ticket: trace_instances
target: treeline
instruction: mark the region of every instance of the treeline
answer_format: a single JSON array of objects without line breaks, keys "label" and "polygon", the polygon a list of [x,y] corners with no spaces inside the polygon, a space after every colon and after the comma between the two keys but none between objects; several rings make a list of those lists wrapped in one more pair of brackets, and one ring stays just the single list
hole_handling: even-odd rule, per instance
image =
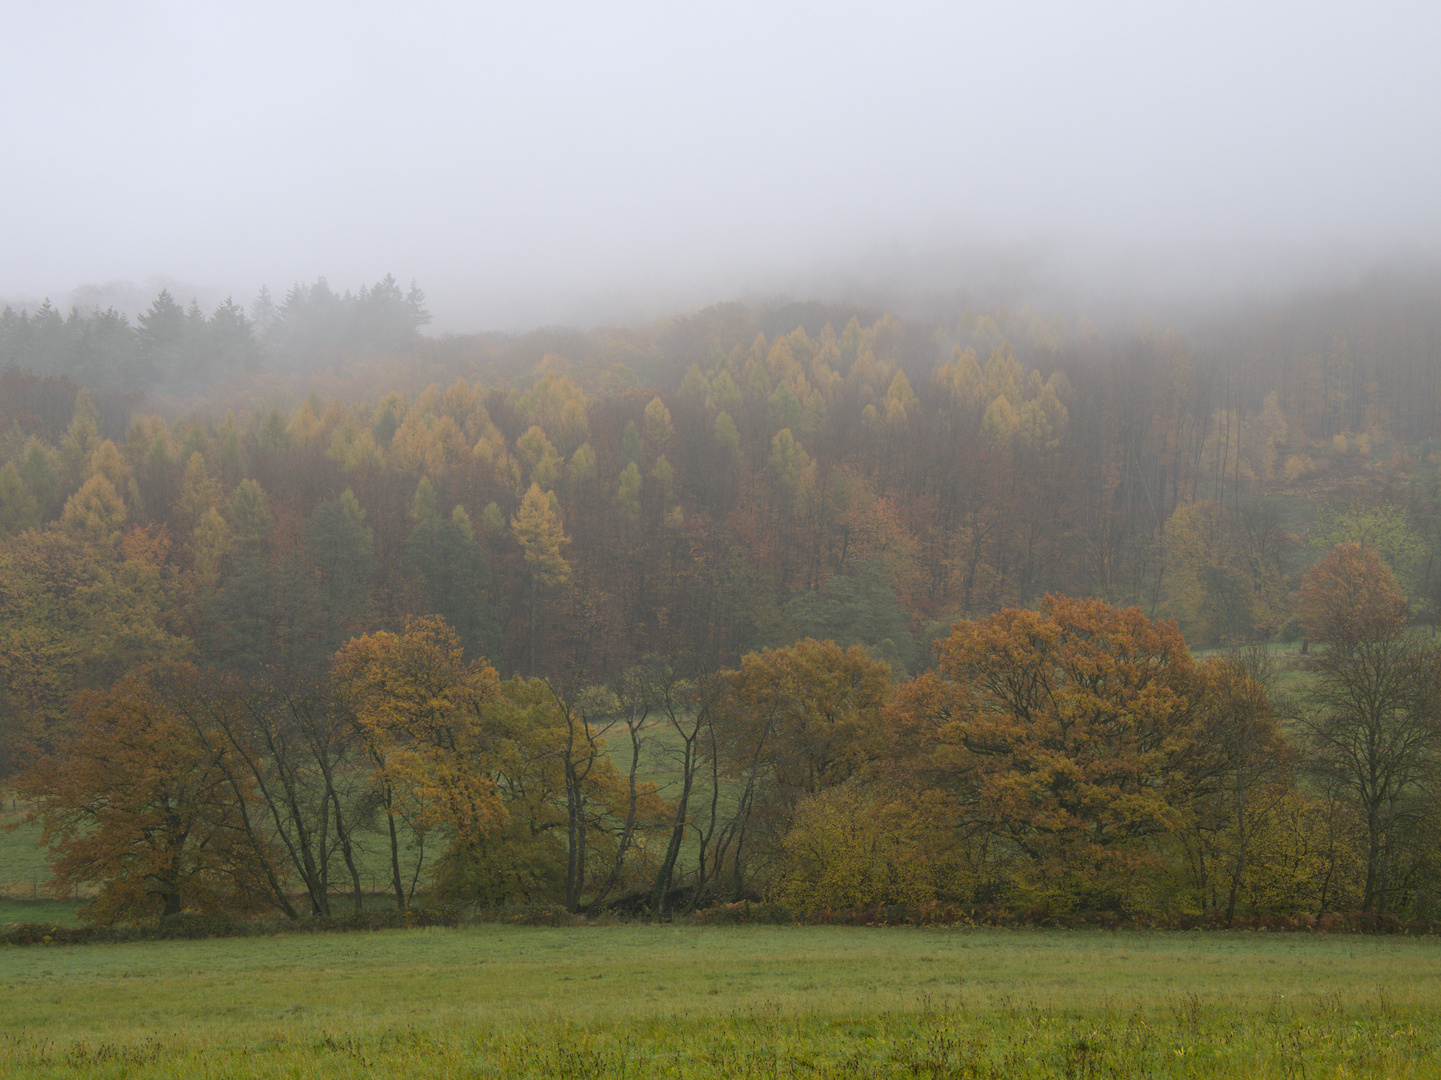
[{"label": "treeline", "polygon": [[[1386,308],[1363,290],[1265,338],[1235,335],[1235,351],[1209,354],[1172,335],[1105,336],[1088,325],[1011,310],[934,326],[817,305],[754,312],[734,304],[640,330],[417,342],[402,361],[377,360],[305,397],[163,416],[118,389],[85,389],[69,378],[11,369],[0,375],[0,744],[8,774],[20,749],[58,753],[77,733],[76,691],[108,695],[142,665],[241,687],[329,686],[346,644],[442,617],[468,665],[485,658],[500,684],[542,678],[561,702],[660,662],[691,683],[809,640],[832,641],[903,681],[942,669],[949,628],[1007,610],[1037,610],[1046,596],[1088,597],[1176,622],[1191,644],[1232,646],[1303,636],[1299,588],[1309,565],[1337,544],[1364,543],[1393,575],[1411,626],[1432,619],[1441,540],[1436,463],[1420,420],[1387,387],[1426,368],[1428,307]],[[1350,342],[1385,309],[1397,323],[1344,379],[1314,340]],[[390,284],[388,303],[408,308],[412,338],[417,309]],[[1319,385],[1324,407],[1296,385]]]},{"label": "treeline", "polygon": [[[1208,914],[1215,919],[1351,912],[1434,920],[1439,911],[1437,838],[1441,833],[1441,648],[1407,631],[1404,600],[1375,552],[1353,543],[1328,552],[1303,582],[1302,617],[1315,646],[1307,689],[1289,702],[1269,689],[1273,674],[1259,649],[1193,661],[1175,626],[1097,601],[1047,597],[1037,610],[1011,609],[956,625],[940,644],[938,669],[902,683],[861,649],[812,640],[746,655],[735,669],[653,657],[604,683],[567,691],[542,678],[502,678],[437,616],[349,640],[315,682],[232,676],[183,665],[151,666],[77,699],[74,730],[16,778],[20,793],[37,801],[61,889],[99,883],[87,917],[104,923],[180,913],[280,910],[292,917],[359,911],[379,877],[395,903],[563,905],[567,910],[685,911],[745,898],[768,898],[800,911],[985,903],[1037,917]],[[647,775],[671,778],[664,799]]]},{"label": "treeline", "polygon": [[[584,365],[548,353],[517,383],[454,382],[381,395],[373,380],[390,368],[368,368],[365,388],[222,414],[163,417],[57,378],[6,372],[0,426],[0,566],[28,613],[44,610],[56,559],[154,587],[154,628],[205,663],[312,670],[351,635],[439,612],[502,672],[595,678],[651,655],[704,654],[732,663],[746,650],[809,636],[862,645],[904,675],[930,662],[930,643],[957,618],[1034,604],[1046,593],[1097,597],[1176,619],[1193,645],[1297,635],[1292,593],[1307,565],[1333,543],[1362,540],[1383,553],[1420,620],[1432,618],[1441,540],[1435,465],[1426,444],[1403,444],[1381,416],[1363,430],[1335,431],[1268,393],[1255,409],[1174,337],[1109,343],[1091,331],[1016,315],[969,318],[943,336],[944,360],[913,377],[917,331],[890,317],[765,337],[743,311],[725,309],[663,331],[680,357],[705,349],[672,390],[639,387],[632,364],[641,346],[602,334]],[[15,689],[7,697],[58,713],[64,694]],[[37,634],[86,640],[73,609]],[[423,348],[428,371],[473,345]]]},{"label": "treeline", "polygon": [[6,306],[0,313],[0,369],[15,368],[50,377],[61,377],[95,388],[131,393],[164,387],[167,392],[193,393],[220,379],[231,380],[269,369],[403,350],[416,342],[420,328],[430,322],[423,292],[413,283],[405,293],[389,274],[374,286],[336,294],[324,279],[292,286],[279,304],[264,287],[248,311],[229,297],[207,315],[193,299],[186,308],[165,288],[133,325],[126,314],[110,309],[60,311],[47,299],[33,311]]}]

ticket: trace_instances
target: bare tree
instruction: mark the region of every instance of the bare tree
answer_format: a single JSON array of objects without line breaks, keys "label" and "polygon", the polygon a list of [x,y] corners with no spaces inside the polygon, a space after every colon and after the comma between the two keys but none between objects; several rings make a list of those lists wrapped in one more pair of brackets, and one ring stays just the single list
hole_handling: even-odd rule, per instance
[{"label": "bare tree", "polygon": [[1366,824],[1364,908],[1382,915],[1386,911],[1395,852],[1401,833],[1422,811],[1420,796],[1434,770],[1436,756],[1441,747],[1441,683],[1437,650],[1401,636],[1388,640],[1335,644],[1313,653],[1312,667],[1317,679],[1308,695],[1308,709],[1298,720],[1312,747],[1311,769],[1320,777],[1342,786],[1362,811]]},{"label": "bare tree", "polygon": [[1301,587],[1301,613],[1307,636],[1325,645],[1311,654],[1310,665],[1315,677],[1299,724],[1309,737],[1314,773],[1346,790],[1366,820],[1364,908],[1384,914],[1399,831],[1416,818],[1441,745],[1441,652],[1409,633],[1405,623],[1406,604],[1389,569],[1373,550],[1357,543],[1338,544],[1309,571]]},{"label": "bare tree", "polygon": [[[187,690],[188,716],[197,737],[224,750],[228,781],[245,807],[244,826],[257,840],[274,841],[285,854],[288,867],[304,889],[312,915],[331,915],[331,868],[337,862],[343,865],[357,911],[362,903],[361,882],[351,833],[358,819],[357,742],[346,720],[333,708],[323,684],[292,681],[284,688],[260,681],[197,675]],[[271,875],[279,906],[292,916],[296,915],[281,887],[279,869],[272,868]],[[242,797],[244,790],[259,797],[252,802]]]}]

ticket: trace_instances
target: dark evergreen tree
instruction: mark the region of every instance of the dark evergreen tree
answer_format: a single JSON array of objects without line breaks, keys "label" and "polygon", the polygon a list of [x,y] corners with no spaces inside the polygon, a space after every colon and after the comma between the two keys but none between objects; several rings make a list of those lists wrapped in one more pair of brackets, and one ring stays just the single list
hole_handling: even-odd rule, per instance
[{"label": "dark evergreen tree", "polygon": [[191,337],[185,311],[174,299],[166,288],[162,290],[149,309],[137,319],[138,355],[133,380],[141,385],[150,385],[158,381],[173,377],[183,371],[186,346]]},{"label": "dark evergreen tree", "polygon": [[422,582],[427,595],[426,614],[439,614],[456,631],[470,656],[496,656],[499,648],[499,628],[497,612],[487,598],[490,588],[490,574],[484,550],[475,538],[470,519],[458,505],[448,518],[441,518],[435,513],[434,494],[424,478],[417,496],[416,524],[407,541],[404,556],[405,569]]},{"label": "dark evergreen tree", "polygon": [[211,365],[217,376],[232,376],[253,372],[259,365],[259,351],[252,325],[243,308],[229,297],[215,309],[208,322],[208,334],[210,341]]},{"label": "dark evergreen tree", "polygon": [[351,490],[347,489],[337,497],[320,503],[309,523],[305,553],[315,573],[319,596],[319,647],[327,655],[335,651],[349,637],[364,631],[371,600],[375,571],[373,531],[364,524],[365,513]]},{"label": "dark evergreen tree", "polygon": [[112,307],[102,311],[95,311],[87,318],[81,318],[68,375],[81,383],[94,387],[135,389],[125,385],[126,374],[135,370],[137,357],[137,335],[126,316]]}]

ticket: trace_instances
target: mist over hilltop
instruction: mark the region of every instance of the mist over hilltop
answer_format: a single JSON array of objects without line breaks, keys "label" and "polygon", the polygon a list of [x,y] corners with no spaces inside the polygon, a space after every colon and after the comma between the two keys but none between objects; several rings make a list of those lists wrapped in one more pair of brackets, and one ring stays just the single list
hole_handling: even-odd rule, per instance
[{"label": "mist over hilltop", "polygon": [[0,192],[0,298],[136,310],[123,282],[166,283],[183,305],[194,296],[203,309],[327,276],[339,291],[391,274],[426,284],[436,333],[641,322],[731,297],[814,296],[875,302],[1058,303],[1106,294],[1123,308],[1161,293],[1233,293],[1433,251],[1441,235],[1441,147],[1426,134],[1441,128],[1441,72],[1429,57],[1441,16],[1415,5],[1220,4],[1183,12],[1142,5],[903,5],[880,16],[868,6],[734,5],[712,12],[551,4],[506,12],[421,4],[403,16],[377,4],[295,9],[265,3],[233,9],[162,5],[16,10],[8,18],[9,58],[0,78],[11,126]]}]

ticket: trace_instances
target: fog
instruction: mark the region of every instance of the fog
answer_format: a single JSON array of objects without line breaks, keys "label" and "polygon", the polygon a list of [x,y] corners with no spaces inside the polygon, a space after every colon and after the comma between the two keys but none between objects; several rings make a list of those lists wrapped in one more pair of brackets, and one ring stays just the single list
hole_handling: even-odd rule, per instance
[{"label": "fog", "polygon": [[1001,297],[1224,295],[1359,273],[1387,259],[1430,260],[1441,242],[1441,68],[1433,59],[1441,12],[1428,4],[1210,4],[1187,13],[1156,4],[709,5],[516,5],[469,12],[454,4],[249,5],[5,5],[6,63],[0,70],[7,148],[0,178],[0,298],[30,304],[43,296],[141,311],[160,283],[204,306],[324,275],[339,289],[391,274],[425,288],[436,331],[516,330],[539,324],[640,320],[736,296]]}]

